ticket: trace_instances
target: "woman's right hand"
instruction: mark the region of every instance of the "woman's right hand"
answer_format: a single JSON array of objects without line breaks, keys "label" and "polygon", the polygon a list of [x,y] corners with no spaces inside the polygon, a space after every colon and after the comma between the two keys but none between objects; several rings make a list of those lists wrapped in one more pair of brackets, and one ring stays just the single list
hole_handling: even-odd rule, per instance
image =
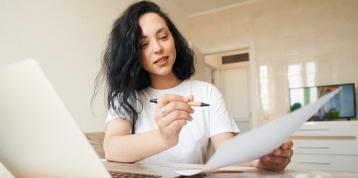
[{"label": "woman's right hand", "polygon": [[[192,121],[193,119],[190,114],[194,113],[194,111],[188,103],[194,100],[194,96],[192,95],[185,97],[179,95],[169,94],[164,94],[161,98],[157,100],[157,104],[155,108],[155,115],[154,117],[156,121],[162,138],[164,142],[168,147],[172,147],[178,144],[179,140],[179,134],[181,130],[187,123],[187,121]],[[161,112],[163,107],[166,113]]]}]

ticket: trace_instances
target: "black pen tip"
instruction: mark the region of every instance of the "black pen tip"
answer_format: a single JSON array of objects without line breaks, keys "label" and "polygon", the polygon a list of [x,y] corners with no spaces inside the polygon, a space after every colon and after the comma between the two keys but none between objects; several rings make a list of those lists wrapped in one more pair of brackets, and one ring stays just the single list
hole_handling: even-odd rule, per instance
[{"label": "black pen tip", "polygon": [[150,99],[150,102],[157,103],[157,99]]},{"label": "black pen tip", "polygon": [[203,103],[201,103],[201,106],[209,106],[209,104]]}]

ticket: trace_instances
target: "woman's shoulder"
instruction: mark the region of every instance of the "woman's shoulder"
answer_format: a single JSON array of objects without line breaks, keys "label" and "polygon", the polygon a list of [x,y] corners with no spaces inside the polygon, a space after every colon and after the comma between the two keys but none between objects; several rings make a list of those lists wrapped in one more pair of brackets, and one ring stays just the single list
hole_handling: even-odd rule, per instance
[{"label": "woman's shoulder", "polygon": [[122,92],[116,92],[118,93],[113,92],[112,95],[112,102],[114,102],[114,104],[118,107],[122,105],[125,99],[126,101],[126,102],[134,107],[134,106],[138,104],[137,103],[138,97],[139,99],[138,92],[136,91],[134,91],[135,96],[127,94],[126,94]]}]

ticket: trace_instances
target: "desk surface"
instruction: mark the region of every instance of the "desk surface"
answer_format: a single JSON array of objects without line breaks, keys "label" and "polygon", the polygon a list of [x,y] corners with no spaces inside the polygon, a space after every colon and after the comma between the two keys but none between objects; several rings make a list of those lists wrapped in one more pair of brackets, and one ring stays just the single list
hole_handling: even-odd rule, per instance
[{"label": "desk surface", "polygon": [[[333,177],[341,177],[356,178],[358,177],[358,173],[333,172],[319,171],[297,170],[291,170],[287,169],[283,171],[267,171],[249,167],[245,167],[229,166],[222,169],[229,170],[240,170],[244,173],[239,173],[241,177],[259,177],[263,178],[267,176],[268,177],[295,178],[308,177],[312,178]],[[136,164],[143,164],[148,165],[168,167],[183,168],[201,168],[205,165],[191,164],[184,164],[164,163],[166,164],[160,163],[138,162]],[[6,169],[0,162],[0,178],[14,178]],[[102,160],[103,164],[109,169],[114,166],[125,163],[105,162],[107,161]]]},{"label": "desk surface", "polygon": [[[286,169],[283,171],[270,171],[258,169],[250,167],[229,166],[221,169],[226,170],[236,170],[243,171],[243,173],[235,173],[239,175],[236,175],[244,178],[247,177],[258,177],[263,178],[267,177],[294,178],[298,178],[307,177],[311,178],[334,177],[341,177],[356,178],[358,177],[358,173],[335,172],[320,171],[304,170],[292,170]],[[149,165],[166,167],[185,168],[190,168],[197,169],[205,167],[203,166],[205,165],[193,164],[188,164],[166,163],[143,162],[136,162],[136,164]],[[109,170],[117,165],[124,164],[126,163],[109,162],[102,160],[107,169],[109,169]]]}]

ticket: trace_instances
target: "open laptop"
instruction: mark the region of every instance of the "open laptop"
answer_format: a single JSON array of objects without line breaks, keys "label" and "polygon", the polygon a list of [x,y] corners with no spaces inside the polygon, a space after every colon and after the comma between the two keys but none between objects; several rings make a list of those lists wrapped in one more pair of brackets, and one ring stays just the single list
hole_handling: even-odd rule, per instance
[{"label": "open laptop", "polygon": [[[102,163],[87,139],[75,122],[70,113],[41,68],[34,60],[29,59],[0,68],[0,161],[14,177],[84,177],[88,178],[93,177],[100,178],[111,177],[106,167],[115,172],[131,172],[131,174],[150,174],[145,177],[156,177],[152,175],[164,177],[175,177],[179,175],[174,170],[181,170],[180,168],[126,164],[122,164],[106,162]],[[133,175],[137,178],[141,175]]]}]

